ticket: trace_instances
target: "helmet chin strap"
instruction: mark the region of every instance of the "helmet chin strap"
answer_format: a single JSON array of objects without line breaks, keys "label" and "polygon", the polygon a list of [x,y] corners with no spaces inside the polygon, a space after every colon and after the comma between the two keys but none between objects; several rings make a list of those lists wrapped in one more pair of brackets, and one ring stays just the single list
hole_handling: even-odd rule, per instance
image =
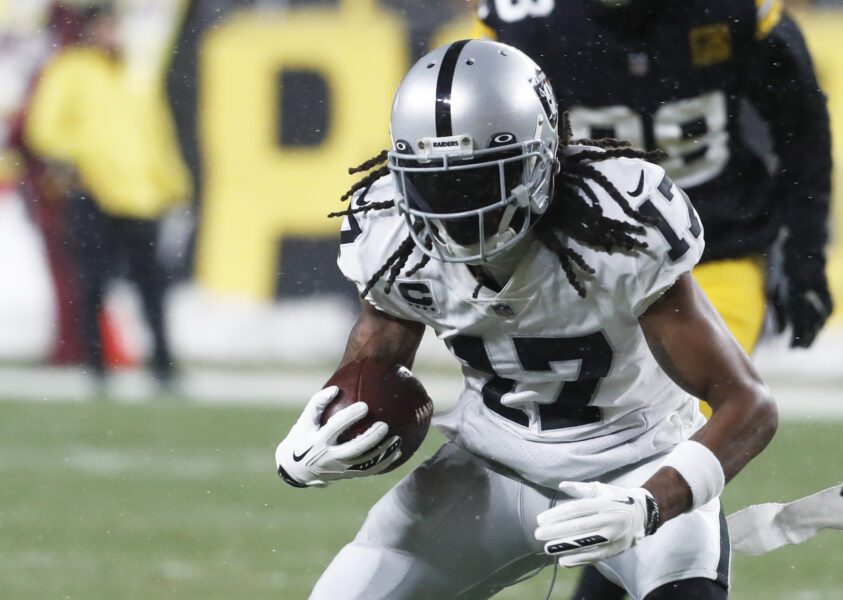
[{"label": "helmet chin strap", "polygon": [[525,185],[521,184],[513,188],[511,196],[515,198],[515,205],[522,208],[525,208],[530,205],[531,201],[530,191]]}]

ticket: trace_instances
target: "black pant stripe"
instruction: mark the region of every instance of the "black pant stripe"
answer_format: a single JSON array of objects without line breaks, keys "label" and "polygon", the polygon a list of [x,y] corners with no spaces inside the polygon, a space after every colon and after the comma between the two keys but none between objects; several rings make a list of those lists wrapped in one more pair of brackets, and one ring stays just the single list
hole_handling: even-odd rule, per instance
[{"label": "black pant stripe", "polygon": [[717,566],[717,582],[728,589],[729,585],[730,569],[730,560],[731,548],[727,523],[726,517],[721,504],[719,519],[720,525],[720,559]]}]

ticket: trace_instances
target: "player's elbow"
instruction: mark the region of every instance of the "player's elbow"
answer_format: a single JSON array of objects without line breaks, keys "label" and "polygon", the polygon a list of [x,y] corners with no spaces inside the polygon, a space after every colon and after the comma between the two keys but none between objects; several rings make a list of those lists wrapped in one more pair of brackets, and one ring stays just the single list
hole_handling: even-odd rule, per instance
[{"label": "player's elbow", "polygon": [[754,429],[754,436],[766,446],[775,434],[778,426],[778,410],[773,396],[769,388],[762,381],[757,381],[749,385],[745,397],[747,419]]}]

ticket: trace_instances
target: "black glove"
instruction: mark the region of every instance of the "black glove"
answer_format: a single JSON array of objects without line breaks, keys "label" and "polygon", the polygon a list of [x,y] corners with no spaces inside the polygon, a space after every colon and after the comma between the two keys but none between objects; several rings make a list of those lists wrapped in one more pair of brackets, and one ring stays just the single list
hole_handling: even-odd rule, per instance
[{"label": "black glove", "polygon": [[775,318],[777,331],[781,333],[790,324],[792,332],[791,347],[809,348],[833,310],[833,303],[826,278],[823,259],[815,257],[804,257],[786,252],[784,263],[784,275],[774,288],[771,300]]}]

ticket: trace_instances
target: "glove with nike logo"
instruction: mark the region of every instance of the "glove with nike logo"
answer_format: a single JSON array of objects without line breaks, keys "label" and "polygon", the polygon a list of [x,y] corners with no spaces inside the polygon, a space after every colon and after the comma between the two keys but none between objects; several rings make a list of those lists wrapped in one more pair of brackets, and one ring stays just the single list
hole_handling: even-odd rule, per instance
[{"label": "glove with nike logo", "polygon": [[330,417],[324,426],[320,426],[320,417],[325,409],[338,392],[337,386],[329,386],[316,393],[307,404],[303,412],[284,440],[278,445],[275,455],[278,474],[289,484],[295,487],[324,486],[335,480],[373,475],[382,472],[401,456],[399,437],[393,436],[387,439],[388,427],[384,422],[376,422],[363,433],[346,443],[337,443],[337,438],[349,427],[364,417],[368,411],[368,406],[363,402],[358,402],[340,410]]},{"label": "glove with nike logo", "polygon": [[557,558],[560,566],[571,567],[589,564],[612,557],[634,546],[646,536],[654,533],[660,524],[658,505],[650,492],[643,488],[627,488],[596,482],[585,483],[575,482],[563,482],[557,487],[571,499],[540,513],[537,518],[538,526],[535,532],[536,539],[545,542],[544,553]]}]

